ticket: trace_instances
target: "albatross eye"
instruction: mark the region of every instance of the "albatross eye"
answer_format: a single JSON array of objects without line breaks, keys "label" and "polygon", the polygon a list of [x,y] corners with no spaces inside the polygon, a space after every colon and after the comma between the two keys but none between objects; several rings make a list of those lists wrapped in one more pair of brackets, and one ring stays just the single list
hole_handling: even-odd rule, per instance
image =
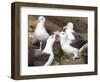
[{"label": "albatross eye", "polygon": [[62,34],[64,34],[63,32]]}]

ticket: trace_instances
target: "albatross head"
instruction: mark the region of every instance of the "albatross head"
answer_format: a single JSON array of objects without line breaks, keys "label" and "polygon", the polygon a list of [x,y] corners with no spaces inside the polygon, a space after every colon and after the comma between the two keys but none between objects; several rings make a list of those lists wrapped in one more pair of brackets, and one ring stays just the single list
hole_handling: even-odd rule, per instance
[{"label": "albatross head", "polygon": [[39,16],[38,20],[36,21],[39,22],[43,22],[44,23],[46,19],[45,18],[44,16]]},{"label": "albatross head", "polygon": [[53,45],[56,39],[56,34],[49,36],[48,40],[46,41],[49,43],[52,45]]},{"label": "albatross head", "polygon": [[62,28],[64,29],[69,29],[73,30],[74,26],[72,22],[68,22],[68,24],[67,25]]},{"label": "albatross head", "polygon": [[67,38],[67,37],[66,33],[62,31],[63,32],[59,32],[59,36],[61,40],[66,40]]}]

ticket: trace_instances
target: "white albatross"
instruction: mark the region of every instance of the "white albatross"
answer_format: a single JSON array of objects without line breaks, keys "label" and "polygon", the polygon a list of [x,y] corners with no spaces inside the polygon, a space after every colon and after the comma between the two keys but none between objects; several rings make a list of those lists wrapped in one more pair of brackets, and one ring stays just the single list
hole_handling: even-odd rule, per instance
[{"label": "white albatross", "polygon": [[34,34],[36,38],[36,39],[40,41],[40,49],[41,51],[42,42],[47,40],[49,36],[50,36],[45,27],[44,24],[46,20],[44,16],[40,16],[37,21],[36,30],[35,28]]},{"label": "white albatross", "polygon": [[78,54],[85,48],[87,48],[87,44],[88,46],[87,42],[86,42],[82,40],[69,40],[67,36],[66,37],[66,32],[61,32],[58,34],[60,38],[60,41],[61,47],[64,53],[73,54],[73,56],[74,54],[73,59],[78,58]]},{"label": "white albatross", "polygon": [[[49,37],[47,40],[46,46],[45,46],[44,50],[39,53],[40,54],[29,53],[30,57],[29,55],[29,65],[32,66],[48,66],[52,64],[50,63],[52,63],[54,59],[54,55],[53,51],[52,47],[53,49],[53,45],[55,41],[56,35],[55,34],[50,36]],[[32,50],[28,52],[34,52]]]},{"label": "white albatross", "polygon": [[68,22],[68,24],[62,28],[65,30],[65,31],[68,39],[71,40],[82,39],[81,35],[80,34],[80,33],[75,32],[74,29],[74,24],[72,22]]},{"label": "white albatross", "polygon": [[53,62],[54,56],[53,49],[53,45],[56,39],[56,34],[52,35],[48,38],[46,46],[43,51],[43,53],[47,53],[51,55],[50,56],[48,60],[45,64],[44,66],[48,66],[49,65]]}]

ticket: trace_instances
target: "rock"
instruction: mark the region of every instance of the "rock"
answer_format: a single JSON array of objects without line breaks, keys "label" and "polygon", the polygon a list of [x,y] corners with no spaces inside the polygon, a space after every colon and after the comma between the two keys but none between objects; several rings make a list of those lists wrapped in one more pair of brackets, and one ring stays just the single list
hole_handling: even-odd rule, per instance
[{"label": "rock", "polygon": [[60,64],[56,61],[53,61],[52,65],[58,65]]},{"label": "rock", "polygon": [[61,65],[69,65],[82,64],[86,64],[87,63],[86,60],[88,59],[83,56],[81,56],[81,57],[74,60],[72,59],[66,59],[62,61],[61,60]]}]

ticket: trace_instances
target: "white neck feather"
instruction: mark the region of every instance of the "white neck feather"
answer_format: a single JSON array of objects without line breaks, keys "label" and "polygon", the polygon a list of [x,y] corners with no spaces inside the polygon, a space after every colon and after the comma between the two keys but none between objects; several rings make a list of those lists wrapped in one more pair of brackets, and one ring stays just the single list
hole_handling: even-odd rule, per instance
[{"label": "white neck feather", "polygon": [[46,46],[43,51],[44,52],[51,54],[50,55],[49,59],[48,60],[45,64],[44,66],[48,66],[52,64],[50,63],[52,63],[54,58],[53,49],[52,51],[53,44],[52,44],[49,42],[47,42]]},{"label": "white neck feather", "polygon": [[45,30],[44,25],[44,23],[43,22],[39,22],[36,27],[36,30],[40,30],[41,31]]},{"label": "white neck feather", "polygon": [[43,51],[43,52],[50,53],[50,54],[53,53],[52,47],[54,46],[49,42],[47,42],[47,43]]},{"label": "white neck feather", "polygon": [[64,38],[61,38],[60,41],[61,46],[64,46],[65,44],[69,45],[71,42],[71,41]]}]

